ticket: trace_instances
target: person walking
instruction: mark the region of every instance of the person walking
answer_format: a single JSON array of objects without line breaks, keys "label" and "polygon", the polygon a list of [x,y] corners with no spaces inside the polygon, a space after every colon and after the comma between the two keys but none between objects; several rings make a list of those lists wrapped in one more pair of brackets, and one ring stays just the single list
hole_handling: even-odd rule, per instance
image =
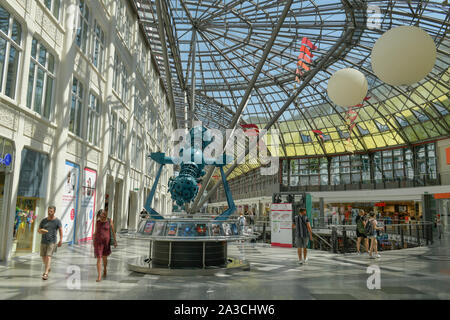
[{"label": "person walking", "polygon": [[344,223],[342,223],[346,225],[350,224],[350,216],[351,212],[349,208],[348,210],[345,211],[344,215],[345,219],[344,217]]},{"label": "person walking", "polygon": [[140,219],[147,219],[151,216],[150,215],[146,210],[145,207],[143,207],[140,213]]},{"label": "person walking", "polygon": [[367,236],[365,233],[365,227],[367,222],[366,219],[364,210],[360,210],[358,215],[356,218],[356,226],[357,226],[356,230],[357,240],[356,244],[357,252],[358,256],[360,253],[360,245],[362,240],[364,241],[364,245],[367,253],[369,253],[369,244]]},{"label": "person walking", "polygon": [[94,251],[95,258],[97,258],[97,268],[98,276],[96,281],[100,282],[102,277],[101,272],[101,264],[103,259],[103,277],[107,276],[107,258],[111,253],[111,241],[116,249],[117,243],[115,233],[114,225],[111,219],[107,218],[107,211],[100,209],[97,213],[94,233],[93,237]]},{"label": "person walking", "polygon": [[[295,218],[295,226],[296,242],[299,261],[299,264],[301,264],[308,262],[307,253],[308,237],[312,242],[312,232],[311,228],[310,223],[306,215],[306,209],[300,209],[300,213]],[[302,250],[303,252],[303,258],[302,255]]]},{"label": "person walking", "polygon": [[371,242],[370,243],[369,258],[371,259],[380,258],[380,255],[378,254],[377,241],[377,231],[379,230],[383,230],[383,228],[379,227],[377,227],[377,221],[375,218],[375,213],[371,211],[370,215],[369,220],[366,225],[365,232],[366,230],[366,234]]},{"label": "person walking", "polygon": [[[45,268],[42,278],[44,280],[48,280],[48,275],[51,270],[51,261],[53,253],[56,252],[56,247],[61,247],[62,243],[63,233],[61,221],[55,216],[56,206],[48,206],[48,216],[40,222],[38,231],[42,236],[41,238],[40,255],[42,258]],[[60,235],[58,245],[57,242],[57,229]]]},{"label": "person walking", "polygon": [[238,219],[238,223],[240,228],[241,234],[244,233],[245,230],[246,220],[242,213],[241,213],[239,218]]},{"label": "person walking", "polygon": [[252,208],[249,212],[249,221],[250,219],[249,223],[251,226],[254,225],[254,217],[255,217]]},{"label": "person walking", "polygon": [[439,213],[436,217],[436,225],[438,237],[440,240],[443,232],[442,230],[443,224],[443,223],[441,219],[440,215]]}]

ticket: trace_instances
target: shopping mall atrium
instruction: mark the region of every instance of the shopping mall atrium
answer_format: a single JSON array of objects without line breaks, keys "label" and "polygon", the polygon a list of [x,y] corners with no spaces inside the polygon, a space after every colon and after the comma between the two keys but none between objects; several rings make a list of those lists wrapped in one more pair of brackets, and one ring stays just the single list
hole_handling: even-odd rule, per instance
[{"label": "shopping mall atrium", "polygon": [[0,300],[450,300],[450,38],[450,7],[447,1],[287,0],[0,0]]}]

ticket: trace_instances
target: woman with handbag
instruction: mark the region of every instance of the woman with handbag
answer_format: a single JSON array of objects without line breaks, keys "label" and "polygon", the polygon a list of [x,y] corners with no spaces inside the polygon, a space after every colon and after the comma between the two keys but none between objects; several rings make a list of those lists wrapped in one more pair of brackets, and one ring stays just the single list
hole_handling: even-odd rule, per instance
[{"label": "woman with handbag", "polygon": [[107,258],[111,253],[111,245],[114,245],[115,249],[117,246],[114,227],[112,220],[107,217],[107,211],[100,209],[97,213],[96,218],[95,229],[93,237],[94,251],[95,258],[97,258],[97,267],[98,277],[96,281],[99,282],[101,281],[101,263],[103,259],[103,276],[107,276]]}]

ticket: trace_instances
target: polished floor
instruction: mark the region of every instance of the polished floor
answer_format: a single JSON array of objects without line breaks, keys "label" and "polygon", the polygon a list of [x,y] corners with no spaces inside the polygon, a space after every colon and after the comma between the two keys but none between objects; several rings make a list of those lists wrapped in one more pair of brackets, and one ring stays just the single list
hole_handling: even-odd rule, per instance
[{"label": "polished floor", "polygon": [[[13,258],[7,266],[0,264],[0,300],[36,300],[40,299],[87,300],[131,299],[172,300],[280,300],[303,299],[313,300],[330,299],[450,299],[450,236],[446,235],[442,240],[436,240],[432,246],[393,251],[381,252],[381,258],[373,260],[364,254],[359,256],[352,254],[345,255],[313,250],[309,250],[309,261],[304,265],[297,264],[296,248],[273,248],[260,244],[229,244],[228,255],[250,261],[251,270],[228,274],[221,272],[206,276],[164,276],[141,274],[127,270],[126,260],[147,254],[149,243],[136,240],[121,238],[118,247],[109,258],[108,276],[100,282],[96,282],[96,261],[93,257],[92,243],[60,248],[53,259],[52,270],[47,281],[42,281],[43,265],[38,254]],[[373,270],[380,270],[378,283]],[[75,280],[78,274],[80,281]]]}]

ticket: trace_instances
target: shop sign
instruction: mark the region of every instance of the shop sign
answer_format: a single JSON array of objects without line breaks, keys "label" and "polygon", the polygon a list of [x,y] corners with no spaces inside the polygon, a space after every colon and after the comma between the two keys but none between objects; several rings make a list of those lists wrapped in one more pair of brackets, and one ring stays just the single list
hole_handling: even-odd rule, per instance
[{"label": "shop sign", "polygon": [[374,206],[379,207],[385,207],[386,205],[386,203],[384,202],[379,202],[374,204],[376,205]]},{"label": "shop sign", "polygon": [[12,161],[12,157],[11,154],[7,153],[4,157],[5,158],[1,158],[0,156],[0,164],[2,164],[8,166],[10,165]]}]

